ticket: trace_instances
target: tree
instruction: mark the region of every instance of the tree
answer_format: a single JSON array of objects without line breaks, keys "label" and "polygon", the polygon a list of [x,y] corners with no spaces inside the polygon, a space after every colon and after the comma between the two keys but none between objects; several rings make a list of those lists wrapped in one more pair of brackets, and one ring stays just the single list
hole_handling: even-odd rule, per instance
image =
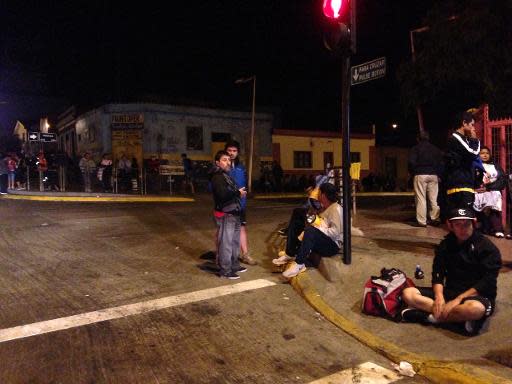
[{"label": "tree", "polygon": [[21,142],[18,136],[5,133],[1,133],[0,136],[0,151],[8,153],[9,152],[19,153],[21,149]]},{"label": "tree", "polygon": [[468,107],[477,106],[484,102],[489,103],[497,115],[511,115],[512,109],[512,26],[509,19],[512,14],[512,0],[496,0],[491,2],[483,0],[475,0],[459,1],[451,0],[437,3],[424,21],[424,25],[428,27],[426,31],[415,35],[416,60],[403,63],[399,69],[398,76],[401,88],[402,105],[408,110],[412,110],[418,105],[446,102]]}]

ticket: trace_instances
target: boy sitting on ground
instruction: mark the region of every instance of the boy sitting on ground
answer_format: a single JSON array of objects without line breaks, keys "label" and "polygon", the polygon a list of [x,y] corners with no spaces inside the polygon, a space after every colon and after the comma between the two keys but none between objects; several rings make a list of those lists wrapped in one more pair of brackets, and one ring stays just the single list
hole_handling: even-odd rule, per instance
[{"label": "boy sitting on ground", "polygon": [[466,207],[451,210],[448,218],[447,225],[450,232],[437,247],[433,263],[432,274],[432,287],[410,287],[405,289],[402,294],[403,301],[410,307],[402,311],[402,320],[406,322],[417,322],[426,324],[451,323],[462,323],[467,334],[472,335],[478,334],[486,319],[494,312],[497,289],[497,279],[501,263],[501,254],[495,245],[482,234],[475,231],[476,218],[474,212]]}]

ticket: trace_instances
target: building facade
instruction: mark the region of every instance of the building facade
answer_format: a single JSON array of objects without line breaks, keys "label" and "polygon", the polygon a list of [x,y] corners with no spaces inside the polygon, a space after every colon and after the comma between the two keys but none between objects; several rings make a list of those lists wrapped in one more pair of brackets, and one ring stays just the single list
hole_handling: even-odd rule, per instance
[{"label": "building facade", "polygon": [[[99,160],[104,153],[111,153],[115,161],[123,154],[130,158],[135,157],[142,165],[142,160],[154,156],[171,161],[180,159],[180,153],[187,153],[188,157],[197,161],[211,161],[216,151],[223,148],[225,142],[232,139],[241,142],[241,154],[248,155],[251,129],[251,112],[246,112],[199,107],[136,103],[128,104],[109,104],[80,113],[72,106],[58,117],[57,128],[59,139],[59,147],[71,157],[79,156],[86,152],[90,152],[95,160]],[[258,112],[255,116],[255,158],[271,156],[271,134],[274,123],[273,113]]]}]

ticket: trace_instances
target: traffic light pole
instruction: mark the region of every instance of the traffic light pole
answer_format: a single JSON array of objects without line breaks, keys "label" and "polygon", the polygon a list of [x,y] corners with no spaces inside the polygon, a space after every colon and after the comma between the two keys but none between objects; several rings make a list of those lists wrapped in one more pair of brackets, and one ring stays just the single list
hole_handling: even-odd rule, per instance
[{"label": "traffic light pole", "polygon": [[342,144],[342,161],[343,165],[342,169],[343,191],[343,208],[343,260],[344,264],[350,265],[352,260],[351,249],[351,219],[352,193],[350,173],[351,160],[350,157],[350,108],[351,68],[351,55],[356,53],[356,20],[357,0],[350,0],[350,47],[346,53],[342,57]]},{"label": "traffic light pole", "polygon": [[343,262],[346,264],[351,264],[351,200],[350,159],[350,54],[345,54],[342,59],[342,95],[341,100],[342,106],[341,110],[342,114],[342,190],[343,194],[342,199],[343,221]]}]

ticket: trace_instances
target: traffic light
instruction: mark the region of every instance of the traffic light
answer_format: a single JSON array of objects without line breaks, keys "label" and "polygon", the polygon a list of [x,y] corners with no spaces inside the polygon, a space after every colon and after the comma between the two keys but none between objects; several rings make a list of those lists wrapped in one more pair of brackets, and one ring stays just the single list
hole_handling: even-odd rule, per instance
[{"label": "traffic light", "polygon": [[323,36],[324,46],[329,50],[337,54],[345,54],[349,52],[351,48],[350,13],[350,0],[323,0],[323,13],[325,17],[324,24],[325,24],[325,28]]}]

